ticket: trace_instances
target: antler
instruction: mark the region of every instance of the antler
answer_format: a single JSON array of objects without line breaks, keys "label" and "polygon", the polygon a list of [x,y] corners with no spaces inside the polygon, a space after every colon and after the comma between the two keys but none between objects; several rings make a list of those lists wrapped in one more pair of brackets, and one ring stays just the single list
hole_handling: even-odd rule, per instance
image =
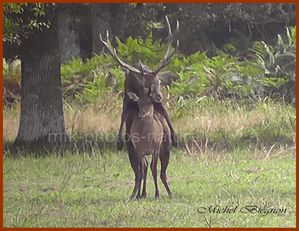
[{"label": "antler", "polygon": [[109,39],[109,34],[108,29],[106,33],[107,41],[108,42],[103,41],[101,34],[101,33],[99,34],[100,38],[100,40],[107,49],[108,51],[120,65],[129,70],[136,73],[141,74],[142,72],[136,68],[126,63],[119,58],[116,52],[116,51],[115,47],[114,49]]},{"label": "antler", "polygon": [[177,38],[176,45],[176,49],[174,49],[172,48],[172,44],[175,39],[175,33],[176,35],[179,31],[179,22],[177,19],[176,28],[176,29],[174,33],[172,33],[171,28],[168,17],[166,16],[165,16],[168,29],[168,45],[167,50],[163,59],[159,66],[153,73],[156,74],[163,68],[169,64],[173,55],[175,54],[175,52],[179,45],[179,41]]}]

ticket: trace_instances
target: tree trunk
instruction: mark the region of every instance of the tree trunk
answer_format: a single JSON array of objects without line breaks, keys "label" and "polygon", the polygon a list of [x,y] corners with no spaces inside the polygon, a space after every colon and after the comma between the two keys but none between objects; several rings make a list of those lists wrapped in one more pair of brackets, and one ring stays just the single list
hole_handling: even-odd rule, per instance
[{"label": "tree trunk", "polygon": [[116,45],[115,36],[116,38],[116,36],[122,40],[124,40],[123,36],[126,29],[127,30],[129,28],[124,28],[124,26],[126,19],[126,13],[125,4],[113,3],[111,4],[110,5],[110,23],[111,35],[112,43],[115,47]]},{"label": "tree trunk", "polygon": [[53,22],[50,29],[46,31],[40,32],[28,41],[23,44],[21,59],[22,63],[22,79],[21,102],[21,106],[20,123],[17,137],[15,142],[15,146],[20,147],[24,147],[29,149],[42,148],[51,148],[56,144],[60,144],[66,140],[63,109],[62,98],[62,91],[60,69],[60,55],[57,28],[57,22]]},{"label": "tree trunk", "polygon": [[58,17],[58,34],[60,49],[61,59],[61,63],[65,63],[70,60],[74,57],[79,57],[80,55],[80,50],[79,39],[78,30],[76,29],[77,23],[78,25],[76,17],[66,11],[66,12],[61,13]]},{"label": "tree trunk", "polygon": [[104,46],[102,44],[99,39],[99,34],[101,33],[104,38],[106,37],[106,33],[107,29],[110,33],[111,32],[110,27],[110,13],[109,4],[93,4],[91,10],[92,8],[91,14],[92,14],[91,18],[92,36],[92,53],[95,54],[100,54],[102,51]]}]

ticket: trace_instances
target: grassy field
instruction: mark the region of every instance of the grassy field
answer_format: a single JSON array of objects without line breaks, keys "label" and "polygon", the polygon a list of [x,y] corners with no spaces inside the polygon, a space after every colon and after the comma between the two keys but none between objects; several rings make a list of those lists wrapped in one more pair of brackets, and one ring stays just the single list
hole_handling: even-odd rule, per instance
[{"label": "grassy field", "polygon": [[[149,172],[148,191],[148,198],[137,201],[127,201],[133,189],[134,177],[126,153],[122,152],[116,154],[108,151],[103,155],[97,154],[93,156],[72,154],[68,153],[63,157],[55,155],[41,157],[23,156],[16,158],[4,157],[4,227],[11,227],[210,227],[295,227],[295,151],[291,149],[272,150],[271,154],[267,152],[237,149],[232,152],[216,152],[208,151],[203,158],[198,155],[189,156],[183,151],[176,151],[171,154],[171,159],[168,171],[170,186],[173,192],[173,199],[169,198],[160,180],[159,183],[161,196],[159,200],[154,199],[154,188],[152,178]],[[271,208],[286,208],[285,213],[242,213],[241,208],[245,206],[255,206]],[[212,206],[230,207],[238,205],[235,213],[199,213],[198,208]]]},{"label": "grassy field", "polygon": [[[159,181],[161,198],[154,200],[154,189],[151,173],[148,173],[148,197],[143,200],[127,202],[133,189],[134,177],[126,152],[116,152],[113,146],[100,151],[95,147],[91,155],[86,152],[68,152],[61,156],[56,153],[46,153],[40,156],[18,152],[14,157],[6,148],[4,155],[4,227],[294,227],[296,214],[295,200],[296,192],[295,183],[296,161],[295,154],[296,116],[294,107],[281,103],[269,101],[258,102],[253,104],[230,101],[215,101],[207,98],[200,101],[176,102],[169,97],[166,106],[180,136],[193,134],[198,136],[199,140],[181,139],[179,143],[179,149],[172,149],[168,173],[171,188],[173,192],[173,198],[169,199],[161,181]],[[119,123],[119,111],[121,107],[121,99],[107,95],[108,99],[99,101],[98,105],[88,105],[84,108],[65,104],[65,119],[67,132],[75,137],[81,135],[116,133]],[[19,105],[4,110],[4,142],[6,146],[15,139],[18,127]],[[235,209],[230,213],[224,213],[225,207]],[[274,213],[274,209],[280,209],[284,212]],[[221,210],[217,213],[217,205]]]}]

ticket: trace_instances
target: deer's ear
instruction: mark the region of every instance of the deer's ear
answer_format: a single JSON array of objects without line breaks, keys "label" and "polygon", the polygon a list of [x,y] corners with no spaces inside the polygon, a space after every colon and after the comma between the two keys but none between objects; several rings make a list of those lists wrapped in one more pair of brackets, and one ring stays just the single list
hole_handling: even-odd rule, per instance
[{"label": "deer's ear", "polygon": [[137,102],[139,99],[139,98],[135,93],[131,92],[127,92],[127,94],[130,100],[135,101],[133,102]]}]

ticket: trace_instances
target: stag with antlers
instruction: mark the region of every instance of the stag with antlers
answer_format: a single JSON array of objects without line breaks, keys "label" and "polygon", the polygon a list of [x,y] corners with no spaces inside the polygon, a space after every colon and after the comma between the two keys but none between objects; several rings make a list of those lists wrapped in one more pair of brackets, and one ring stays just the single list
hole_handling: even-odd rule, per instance
[{"label": "stag with antlers", "polygon": [[[135,173],[136,179],[138,172],[138,164],[134,154],[134,149],[131,141],[129,137],[130,135],[130,131],[133,120],[138,112],[138,105],[128,97],[127,93],[130,92],[135,94],[138,96],[146,94],[151,98],[155,113],[159,115],[163,128],[164,136],[166,137],[170,135],[173,146],[177,148],[177,137],[167,112],[163,106],[162,103],[163,96],[160,90],[160,81],[158,77],[159,72],[170,63],[171,59],[179,45],[179,40],[175,38],[179,30],[179,22],[177,21],[175,32],[173,34],[167,15],[166,18],[166,22],[168,30],[168,40],[167,49],[164,57],[158,67],[154,71],[140,61],[132,66],[126,63],[119,58],[116,51],[113,47],[109,38],[109,34],[107,30],[107,41],[103,40],[100,33],[100,40],[117,62],[128,71],[125,81],[124,88],[124,95],[123,106],[117,144],[118,150],[122,150],[123,144],[122,136],[124,124],[126,124],[126,141],[130,162]],[[169,140],[164,139],[160,153],[161,167],[161,178],[164,180],[169,159]],[[176,46],[175,50],[171,45],[175,42]]]}]

